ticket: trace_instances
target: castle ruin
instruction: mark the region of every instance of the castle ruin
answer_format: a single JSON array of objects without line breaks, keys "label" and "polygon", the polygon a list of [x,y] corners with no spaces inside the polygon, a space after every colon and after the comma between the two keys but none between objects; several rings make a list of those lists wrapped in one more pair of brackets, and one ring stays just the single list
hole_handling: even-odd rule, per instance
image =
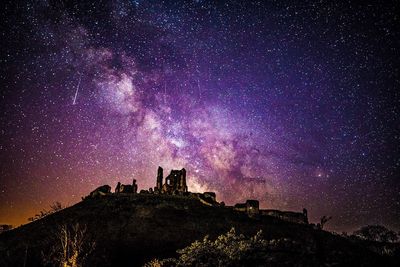
[{"label": "castle ruin", "polygon": [[165,182],[163,185],[163,168],[159,166],[158,169],[157,174],[156,187],[154,188],[154,192],[160,193],[173,194],[179,194],[186,193],[188,192],[188,188],[186,184],[186,171],[183,167],[181,170],[171,170],[170,174],[165,178]]},{"label": "castle ruin", "polygon": [[[156,183],[155,187],[148,190],[140,190],[140,194],[144,194],[179,195],[195,198],[205,205],[213,207],[222,207],[233,210],[233,211],[247,214],[251,218],[259,218],[265,216],[274,217],[286,221],[295,223],[308,224],[308,219],[307,210],[303,208],[303,212],[296,212],[267,209],[259,209],[259,200],[248,200],[244,203],[239,203],[233,206],[225,206],[224,202],[219,203],[216,199],[216,194],[213,192],[193,193],[188,191],[188,187],[186,181],[186,169],[176,170],[172,169],[164,182],[163,168],[159,166],[157,170]],[[114,193],[111,193],[111,187],[107,185],[102,186],[90,193],[89,198],[100,197],[112,195],[126,196],[136,194],[138,187],[134,178],[131,185],[125,185],[118,182],[116,187]]]}]

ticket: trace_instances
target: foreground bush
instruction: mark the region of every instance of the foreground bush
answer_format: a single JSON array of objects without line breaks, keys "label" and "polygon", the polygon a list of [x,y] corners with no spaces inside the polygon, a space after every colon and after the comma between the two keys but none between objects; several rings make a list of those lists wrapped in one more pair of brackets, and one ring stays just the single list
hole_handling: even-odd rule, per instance
[{"label": "foreground bush", "polygon": [[169,259],[161,260],[155,259],[145,265],[147,267],[165,267],[173,266],[175,267],[188,266],[264,266],[268,262],[275,262],[279,260],[283,265],[285,262],[281,257],[283,252],[289,252],[298,251],[298,244],[288,239],[281,239],[268,241],[262,238],[262,230],[252,237],[247,238],[243,235],[238,235],[233,227],[229,232],[218,237],[213,241],[206,236],[202,241],[196,241],[186,248],[177,251],[180,256],[176,259]]},{"label": "foreground bush", "polygon": [[385,227],[380,225],[367,225],[354,232],[353,235],[361,239],[370,241],[385,242],[395,242],[398,240],[398,236],[396,232]]}]

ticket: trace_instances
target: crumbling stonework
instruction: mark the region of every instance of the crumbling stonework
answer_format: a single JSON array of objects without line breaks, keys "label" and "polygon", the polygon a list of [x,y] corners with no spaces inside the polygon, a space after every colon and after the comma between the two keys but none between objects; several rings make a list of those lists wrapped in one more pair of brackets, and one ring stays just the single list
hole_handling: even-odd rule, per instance
[{"label": "crumbling stonework", "polygon": [[97,188],[88,195],[91,197],[104,196],[111,193],[111,187],[108,185],[104,185],[102,186],[101,186]]},{"label": "crumbling stonework", "polygon": [[220,202],[219,204],[216,200],[216,194],[213,192],[205,192],[203,193],[193,193],[190,195],[197,197],[201,203],[202,203],[209,206],[220,206]]},{"label": "crumbling stonework", "polygon": [[115,193],[137,193],[138,187],[136,183],[136,179],[133,179],[132,185],[127,185],[121,184],[119,181],[115,189]]},{"label": "crumbling stonework", "polygon": [[138,187],[136,183],[136,179],[133,179],[132,186],[133,193],[137,193]]},{"label": "crumbling stonework", "polygon": [[264,216],[270,216],[278,218],[287,221],[291,222],[304,224],[308,224],[307,210],[303,208],[303,213],[297,212],[288,211],[272,210],[265,210],[259,209],[259,201],[255,200],[247,200],[246,203],[240,203],[236,204],[233,208],[234,210],[247,213],[249,217]]},{"label": "crumbling stonework", "polygon": [[259,215],[259,201],[257,200],[247,200],[246,203],[239,203],[234,206],[234,210],[245,212],[251,217],[253,217]]},{"label": "crumbling stonework", "polygon": [[210,199],[214,202],[216,202],[216,193],[214,192],[204,192],[203,194],[205,198],[209,198]]},{"label": "crumbling stonework", "polygon": [[253,217],[259,215],[259,201],[257,200],[247,200],[246,202],[246,206],[247,212],[250,217]]},{"label": "crumbling stonework", "polygon": [[162,189],[163,177],[163,168],[159,166],[157,171],[157,175],[156,186],[154,190],[155,192],[160,193],[161,193]]},{"label": "crumbling stonework", "polygon": [[[181,170],[171,170],[169,175],[164,180],[162,167],[158,167],[156,179],[156,186],[147,190],[141,189],[139,194],[155,194],[182,195],[198,199],[202,204],[213,207],[223,207],[237,211],[246,213],[250,218],[258,218],[261,216],[270,216],[294,223],[308,224],[307,210],[303,209],[303,213],[297,212],[274,210],[264,210],[259,208],[259,200],[248,200],[244,203],[239,203],[234,206],[229,206],[225,207],[225,202],[220,203],[216,201],[216,196],[215,192],[194,193],[188,192],[188,188],[186,182],[186,171],[183,167]],[[138,189],[135,178],[131,185],[123,185],[119,181],[115,189],[115,194],[132,194],[137,193]],[[108,185],[104,185],[90,193],[90,197],[109,195],[111,189]]]},{"label": "crumbling stonework", "polygon": [[121,184],[122,183],[118,182],[114,192],[116,193],[120,193],[121,188]]},{"label": "crumbling stonework", "polygon": [[272,216],[280,219],[283,220],[291,222],[304,224],[308,224],[308,219],[306,215],[306,214],[299,212],[283,211],[277,210],[260,210],[260,214],[266,216]]},{"label": "crumbling stonework", "polygon": [[157,172],[157,177],[156,186],[153,190],[158,193],[173,194],[181,194],[186,193],[188,192],[188,188],[186,184],[186,171],[184,168],[180,170],[171,170],[170,174],[165,178],[165,182],[163,185],[163,170],[160,166]]}]

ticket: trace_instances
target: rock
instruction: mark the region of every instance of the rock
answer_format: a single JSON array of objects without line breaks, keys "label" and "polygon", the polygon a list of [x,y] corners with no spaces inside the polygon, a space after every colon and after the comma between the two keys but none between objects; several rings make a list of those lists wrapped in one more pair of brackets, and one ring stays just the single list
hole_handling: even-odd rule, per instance
[{"label": "rock", "polygon": [[88,195],[91,197],[104,196],[110,194],[111,190],[111,187],[108,185],[105,185],[101,186],[97,188]]}]

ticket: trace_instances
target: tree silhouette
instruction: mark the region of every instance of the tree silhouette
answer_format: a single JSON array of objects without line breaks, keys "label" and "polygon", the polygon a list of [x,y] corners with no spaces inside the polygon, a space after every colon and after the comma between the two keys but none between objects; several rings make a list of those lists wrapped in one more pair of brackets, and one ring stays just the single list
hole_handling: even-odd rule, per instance
[{"label": "tree silhouette", "polygon": [[381,225],[367,225],[354,232],[353,231],[353,235],[362,239],[366,240],[382,242],[396,242],[398,239],[398,235],[393,231]]},{"label": "tree silhouette", "polygon": [[64,208],[60,202],[56,202],[51,205],[50,206],[50,210],[48,210],[44,209],[37,214],[33,217],[28,218],[28,221],[32,222],[38,220],[56,212],[57,212],[65,208],[65,206]]},{"label": "tree silhouette", "polygon": [[95,242],[89,240],[87,236],[87,229],[86,225],[81,225],[78,223],[71,225],[63,224],[59,226],[53,236],[55,243],[46,254],[42,252],[42,256],[43,262],[45,266],[77,267],[80,267],[87,258],[87,257],[93,250],[95,246]]},{"label": "tree silhouette", "polygon": [[320,223],[317,224],[317,228],[318,228],[322,230],[327,222],[333,218],[330,216],[328,217],[324,215],[322,218],[321,216]]}]

